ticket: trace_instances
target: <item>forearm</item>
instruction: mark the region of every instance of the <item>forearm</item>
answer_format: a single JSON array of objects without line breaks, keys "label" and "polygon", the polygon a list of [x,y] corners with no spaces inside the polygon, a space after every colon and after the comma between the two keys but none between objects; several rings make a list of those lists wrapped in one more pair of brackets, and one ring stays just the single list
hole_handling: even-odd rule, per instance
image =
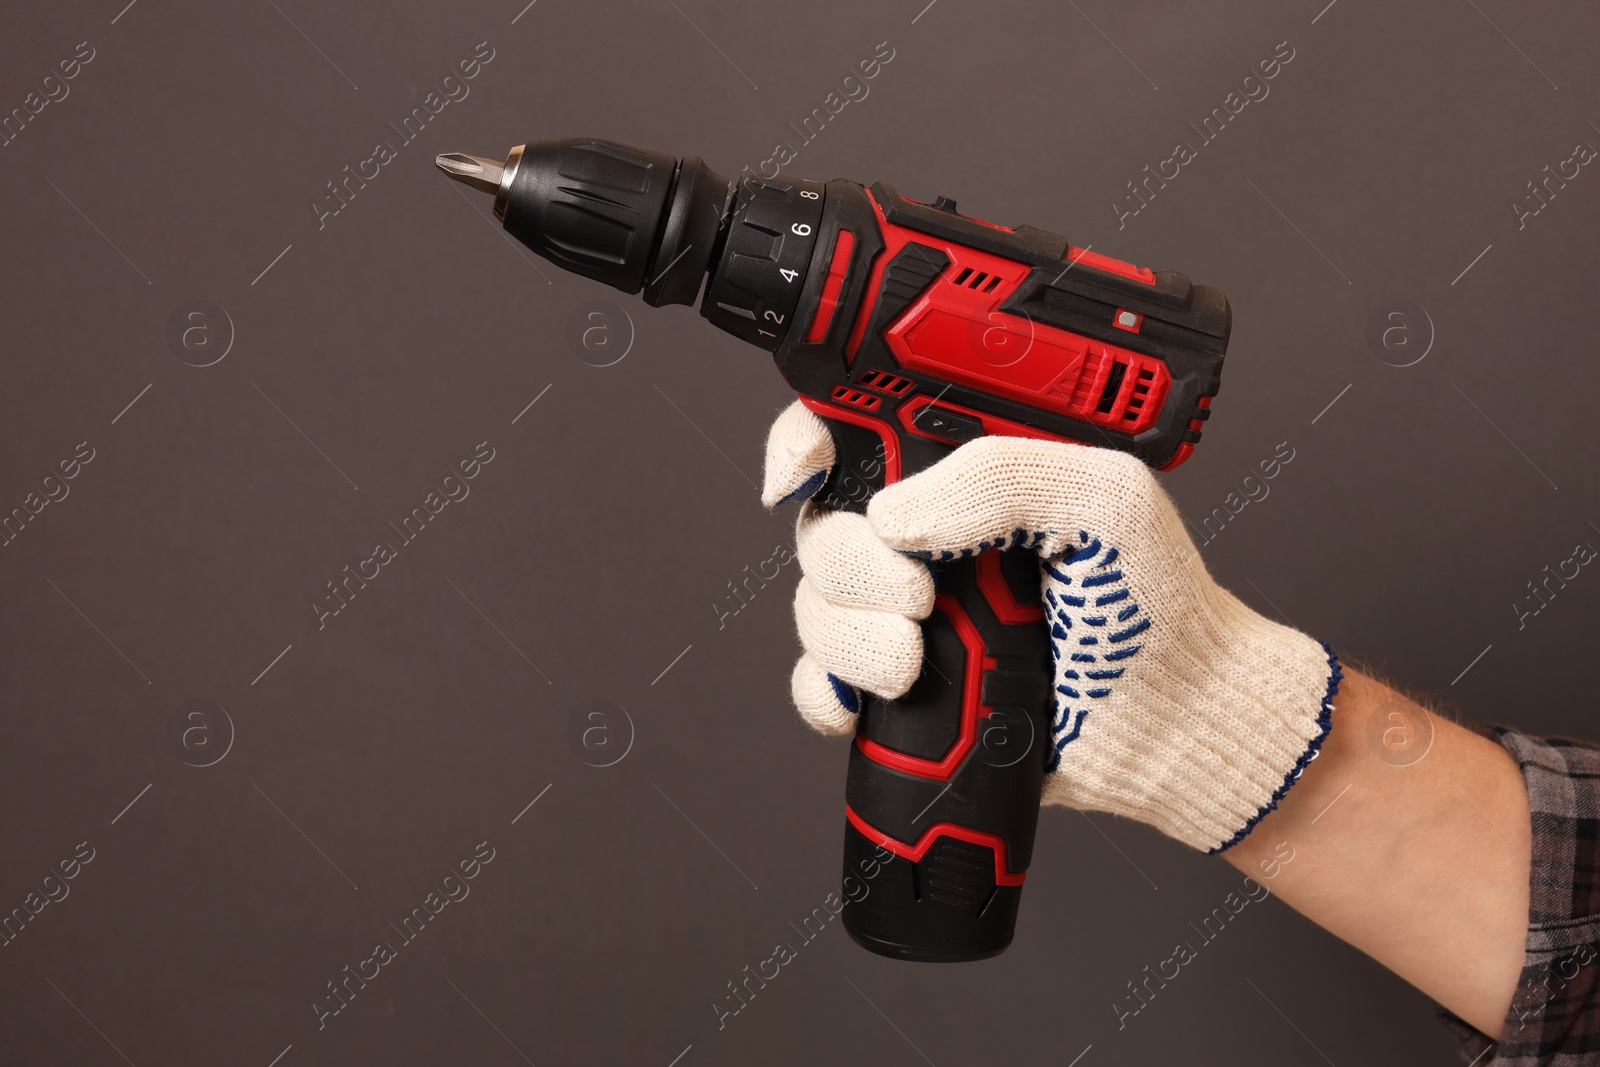
[{"label": "forearm", "polygon": [[1530,824],[1527,794],[1517,765],[1500,745],[1425,710],[1372,678],[1347,668],[1324,747],[1279,804],[1242,842],[1222,854],[1238,869],[1259,876],[1282,840],[1294,849],[1294,862],[1276,865],[1271,890],[1313,922],[1366,953],[1488,1035],[1498,1037],[1522,967],[1528,915]]}]

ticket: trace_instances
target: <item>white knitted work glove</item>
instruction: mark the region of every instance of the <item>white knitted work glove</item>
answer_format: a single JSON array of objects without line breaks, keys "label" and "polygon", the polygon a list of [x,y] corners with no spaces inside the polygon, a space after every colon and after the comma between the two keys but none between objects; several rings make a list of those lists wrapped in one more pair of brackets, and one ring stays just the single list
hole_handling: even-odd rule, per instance
[{"label": "white knitted work glove", "polygon": [[[1024,438],[986,437],[962,446],[935,466],[875,495],[865,517],[804,505],[797,532],[802,573],[794,607],[804,653],[793,672],[792,693],[803,718],[824,734],[852,733],[861,688],[889,700],[905,695],[922,667],[920,621],[932,611],[934,587],[927,569],[909,557],[948,559],[1026,543],[1042,557],[1046,616],[1055,658],[1055,711],[1043,801],[1137,818],[1198,849],[1216,852],[1239,841],[1279,800],[1322,745],[1342,671],[1327,646],[1253,612],[1209,577],[1170,498],[1141,461],[1113,451]],[[763,502],[769,505],[808,497],[822,486],[835,455],[824,421],[797,403],[780,415],[769,437]]]}]

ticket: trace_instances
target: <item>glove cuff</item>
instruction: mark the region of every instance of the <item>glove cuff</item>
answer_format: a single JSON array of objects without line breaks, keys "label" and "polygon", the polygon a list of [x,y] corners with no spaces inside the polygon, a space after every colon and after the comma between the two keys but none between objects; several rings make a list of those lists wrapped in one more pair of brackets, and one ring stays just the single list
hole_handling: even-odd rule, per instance
[{"label": "glove cuff", "polygon": [[1343,670],[1337,655],[1326,642],[1317,642],[1325,657],[1326,681],[1322,697],[1309,724],[1313,731],[1299,754],[1265,802],[1230,837],[1205,850],[1208,855],[1222,852],[1243,840],[1267,814],[1276,809],[1282,798],[1299,778],[1305,769],[1318,755],[1330,729],[1334,700],[1343,677]]},{"label": "glove cuff", "polygon": [[1344,672],[1329,646],[1256,614],[1220,588],[1215,627],[1190,627],[1216,636],[1184,641],[1117,694],[1119,729],[1107,732],[1092,746],[1065,746],[1059,772],[1048,777],[1047,800],[1134,817],[1207,854],[1220,852],[1241,840],[1275,807],[1318,752],[1330,728],[1333,702]]}]

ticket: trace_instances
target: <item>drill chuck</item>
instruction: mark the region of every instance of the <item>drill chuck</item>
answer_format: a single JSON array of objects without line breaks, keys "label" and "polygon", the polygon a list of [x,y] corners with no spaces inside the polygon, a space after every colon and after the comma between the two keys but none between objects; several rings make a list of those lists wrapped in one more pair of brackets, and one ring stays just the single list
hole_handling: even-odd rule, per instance
[{"label": "drill chuck", "polygon": [[718,327],[770,352],[777,349],[795,312],[819,229],[824,187],[818,182],[745,178],[735,184],[694,156],[685,159],[599,139],[566,138],[535,141],[512,149],[504,164],[456,152],[437,156],[436,165],[453,179],[495,196],[495,212],[509,234],[556,265],[630,294],[640,293],[650,305],[694,304],[709,272],[701,313]]},{"label": "drill chuck", "polygon": [[712,259],[730,194],[730,182],[695,156],[681,161],[670,155],[594,139],[568,138],[536,141],[512,149],[503,165],[455,152],[437,157],[436,164],[452,178],[495,195],[495,212],[509,234],[554,264],[632,295],[641,291],[650,305],[693,304]]}]

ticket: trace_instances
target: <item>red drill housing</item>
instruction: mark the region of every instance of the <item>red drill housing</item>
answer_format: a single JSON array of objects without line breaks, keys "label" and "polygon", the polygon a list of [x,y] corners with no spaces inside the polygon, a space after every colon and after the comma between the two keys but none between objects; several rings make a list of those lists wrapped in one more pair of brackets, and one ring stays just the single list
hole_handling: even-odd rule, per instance
[{"label": "red drill housing", "polygon": [[[701,313],[716,326],[772,353],[787,383],[830,425],[838,458],[814,501],[861,512],[876,489],[927,468],[964,442],[994,434],[1074,442],[1124,451],[1163,471],[1184,462],[1199,439],[1218,386],[1232,318],[1225,295],[1175,272],[1137,268],[1031,226],[1003,227],[964,216],[943,196],[929,204],[906,199],[885,183],[746,177],[732,184],[696,158],[682,159],[604,141],[565,138],[515,148],[504,167],[468,156],[441,156],[440,166],[461,180],[493,192],[507,231],[558,265],[661,303],[693,303],[705,279]],[[1038,561],[1019,530],[1006,549],[931,563],[937,583],[935,609],[922,628],[928,668],[900,701],[862,700],[846,784],[845,875],[871,879],[868,894],[847,893],[843,921],[854,939],[875,952],[909,960],[956,961],[995,955],[1011,942],[1033,846],[1043,779],[1052,756],[1053,663],[1041,605]]]}]

